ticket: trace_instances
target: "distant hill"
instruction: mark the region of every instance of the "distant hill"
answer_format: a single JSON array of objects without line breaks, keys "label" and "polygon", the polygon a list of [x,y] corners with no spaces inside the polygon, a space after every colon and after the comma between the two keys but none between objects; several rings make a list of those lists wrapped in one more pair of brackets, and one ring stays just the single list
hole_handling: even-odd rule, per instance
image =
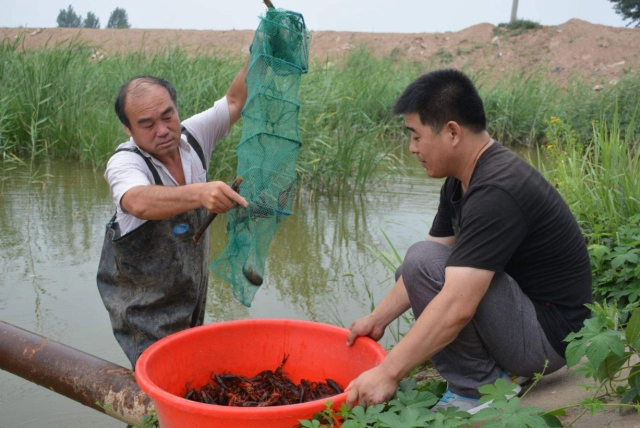
[{"label": "distant hill", "polygon": [[[364,44],[378,55],[393,55],[399,58],[419,59],[436,66],[465,68],[472,71],[482,71],[496,78],[513,71],[526,73],[541,67],[552,78],[565,82],[570,77],[579,77],[596,87],[615,84],[623,75],[640,71],[640,29],[611,27],[593,24],[574,18],[564,24],[533,29],[518,35],[510,34],[506,29],[489,24],[479,24],[458,32],[436,33],[374,33],[313,31],[310,52],[312,59],[324,61],[338,61],[354,48]],[[179,46],[190,54],[219,52],[230,55],[247,55],[254,31],[246,30],[218,31],[188,30],[93,29],[47,28],[0,28],[0,34],[6,41],[15,39],[20,32],[24,35],[23,45],[26,50],[76,40],[86,42],[95,47],[97,56],[114,54],[120,52],[142,52],[153,53],[170,46]]]}]

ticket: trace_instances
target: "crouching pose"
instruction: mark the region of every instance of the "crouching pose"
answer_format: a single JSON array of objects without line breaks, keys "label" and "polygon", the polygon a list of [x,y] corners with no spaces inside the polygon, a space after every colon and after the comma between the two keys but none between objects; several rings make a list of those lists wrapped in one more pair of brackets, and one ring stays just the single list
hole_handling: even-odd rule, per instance
[{"label": "crouching pose", "polygon": [[362,374],[349,385],[348,405],[360,404],[366,406],[387,401],[392,397],[401,379],[429,358],[448,384],[448,390],[433,409],[455,406],[471,413],[478,411],[479,387],[503,377],[511,382],[513,375],[529,377],[536,373],[552,373],[565,365],[566,335],[580,329],[590,312],[584,305],[592,300],[592,276],[586,244],[576,221],[560,194],[536,169],[491,137],[486,129],[486,119],[482,100],[470,79],[458,70],[445,69],[424,74],[407,87],[394,106],[394,114],[403,115],[410,138],[409,151],[415,154],[430,177],[446,178],[441,189],[439,206],[427,239],[410,247],[397,273],[395,286],[371,314],[352,322],[348,339],[348,346],[360,335],[379,340],[390,323],[411,307],[416,323],[378,366]]}]

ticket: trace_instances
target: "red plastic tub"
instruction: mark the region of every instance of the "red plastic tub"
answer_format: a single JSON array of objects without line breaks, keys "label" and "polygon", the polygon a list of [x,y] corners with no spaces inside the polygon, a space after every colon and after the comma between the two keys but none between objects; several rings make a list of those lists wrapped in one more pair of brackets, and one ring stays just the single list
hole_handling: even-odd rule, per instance
[{"label": "red plastic tub", "polygon": [[332,400],[335,410],[346,400],[347,392],[326,399],[291,405],[267,407],[241,407],[210,405],[184,399],[188,382],[191,388],[199,388],[210,382],[211,373],[232,373],[238,375],[252,377],[264,370],[274,370],[281,364],[285,353],[289,356],[283,369],[292,381],[299,383],[302,378],[312,381],[324,381],[329,377],[344,387],[361,373],[381,363],[387,353],[378,343],[368,338],[359,337],[351,347],[346,347],[347,329],[325,324],[307,321],[279,319],[259,319],[215,323],[190,329],[167,337],[155,343],[142,354],[136,365],[135,376],[140,387],[154,402],[161,428],[231,427],[236,428],[292,428],[302,419],[308,419],[325,408],[325,401]]}]

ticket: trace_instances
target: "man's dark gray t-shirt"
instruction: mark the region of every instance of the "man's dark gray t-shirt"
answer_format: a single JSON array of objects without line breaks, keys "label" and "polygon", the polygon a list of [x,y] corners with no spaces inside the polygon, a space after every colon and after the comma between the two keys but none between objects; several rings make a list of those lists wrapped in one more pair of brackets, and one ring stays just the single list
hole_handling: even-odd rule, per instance
[{"label": "man's dark gray t-shirt", "polygon": [[523,291],[534,303],[538,320],[555,350],[563,357],[567,343],[563,341],[569,333],[579,330],[590,313],[584,304],[592,301],[592,275],[589,257],[584,238],[576,221],[560,194],[537,170],[513,152],[496,142],[479,157],[466,193],[462,196],[460,180],[447,178],[441,190],[440,204],[430,232],[433,237],[456,236],[456,241],[446,266],[462,266],[507,273],[516,280]]}]

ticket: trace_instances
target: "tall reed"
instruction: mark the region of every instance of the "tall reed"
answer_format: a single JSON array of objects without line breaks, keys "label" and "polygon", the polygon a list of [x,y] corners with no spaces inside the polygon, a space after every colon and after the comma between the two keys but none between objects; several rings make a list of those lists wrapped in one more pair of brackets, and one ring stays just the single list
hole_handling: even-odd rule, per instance
[{"label": "tall reed", "polygon": [[[0,95],[0,159],[18,159],[30,163],[46,159],[74,159],[101,170],[116,146],[127,138],[113,111],[114,97],[120,85],[133,75],[148,74],[161,76],[172,82],[177,89],[180,114],[183,119],[206,108],[223,95],[242,63],[243,58],[209,54],[189,55],[179,47],[169,45],[152,55],[142,50],[125,55],[96,56],[96,48],[73,39],[32,51],[22,50],[22,39],[14,40],[4,39],[0,44],[0,84],[9,90]],[[405,133],[402,119],[389,114],[395,99],[410,82],[429,69],[424,63],[402,59],[397,55],[379,58],[365,47],[356,47],[344,60],[313,63],[308,74],[303,77],[300,90],[300,127],[302,146],[297,166],[299,182],[315,192],[338,193],[346,191],[362,192],[389,174],[402,173]],[[630,120],[629,112],[634,110],[640,88],[640,75],[629,75],[615,86],[596,92],[576,79],[571,86],[560,88],[551,83],[541,71],[525,79],[519,74],[506,75],[493,85],[484,84],[481,72],[471,73],[486,104],[490,132],[505,144],[537,144],[547,140],[545,119],[553,115],[566,118],[574,127],[581,141],[587,141],[591,133],[591,119],[602,116],[609,121],[612,116],[615,99],[619,106],[618,122],[630,131],[637,131],[637,122]],[[236,126],[233,132],[218,148],[210,170],[211,177],[227,180],[233,178],[236,165],[235,147],[240,137],[240,127]]]},{"label": "tall reed", "polygon": [[512,73],[499,80],[492,88],[481,84],[479,90],[484,101],[488,123],[487,125],[493,137],[506,144],[515,144],[534,145],[544,138],[544,121],[557,106],[553,95],[557,93],[557,88],[545,81],[542,72],[526,75],[522,73]]},{"label": "tall reed", "polygon": [[549,143],[545,151],[548,159],[548,166],[540,165],[540,169],[544,170],[548,178],[556,185],[589,236],[596,241],[611,236],[632,216],[640,213],[640,142],[635,131],[635,121],[633,117],[624,130],[621,127],[618,113],[616,109],[611,120],[603,117],[599,120],[594,120],[592,126],[592,139],[586,143],[581,142],[575,130],[567,123],[556,117],[551,117],[548,135]]}]

